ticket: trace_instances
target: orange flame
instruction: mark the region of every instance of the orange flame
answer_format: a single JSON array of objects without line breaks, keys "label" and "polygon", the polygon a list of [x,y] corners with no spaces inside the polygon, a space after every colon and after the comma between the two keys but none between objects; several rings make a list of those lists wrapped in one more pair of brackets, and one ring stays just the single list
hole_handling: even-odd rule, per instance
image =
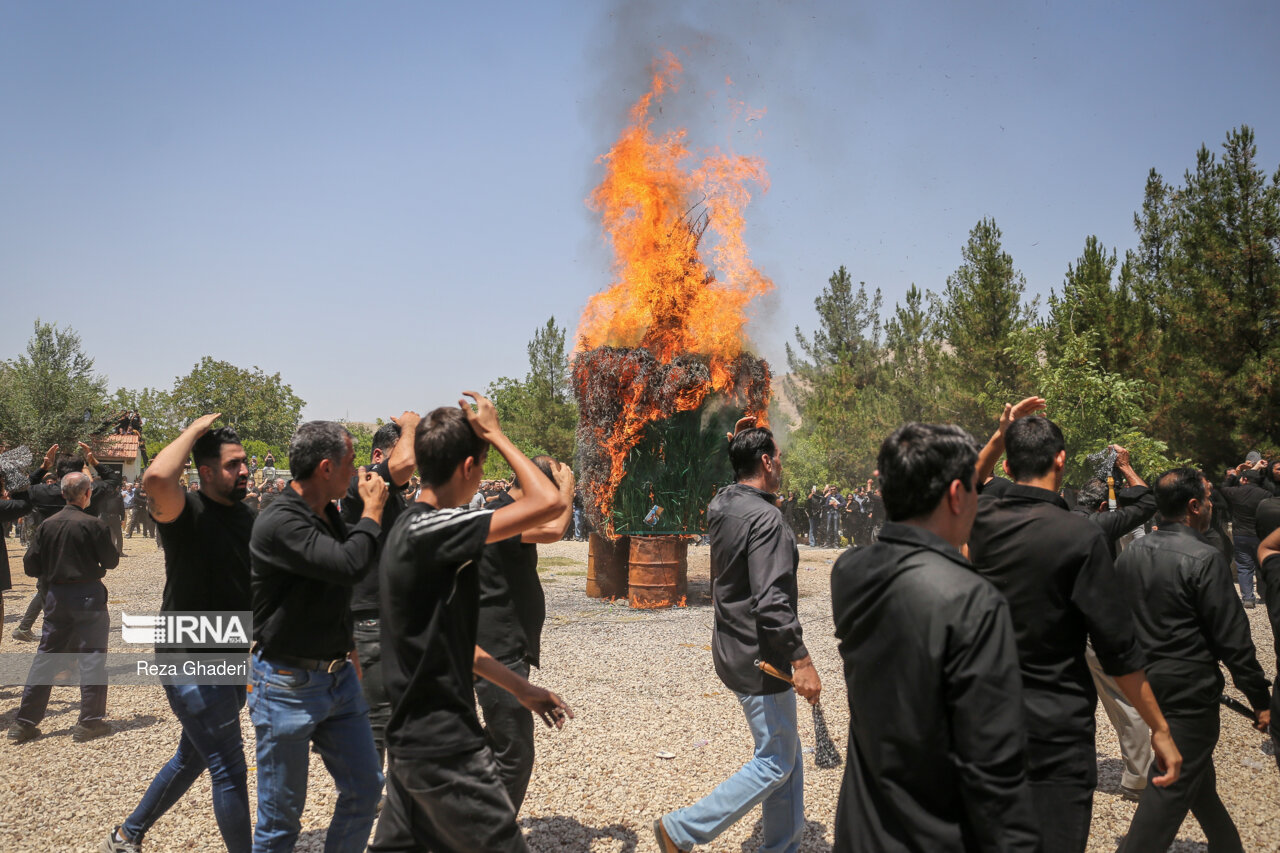
[{"label": "orange flame", "polygon": [[[768,179],[762,159],[713,151],[689,169],[691,157],[683,128],[654,136],[652,110],[667,92],[676,91],[681,64],[670,52],[655,62],[651,89],[632,106],[629,123],[609,152],[600,158],[606,175],[590,196],[589,206],[599,214],[614,255],[615,283],[591,297],[580,320],[576,347],[579,352],[603,346],[645,348],[663,365],[686,353],[708,356],[711,381],[681,394],[675,411],[696,410],[711,392],[733,396],[743,384],[734,360],[744,351],[749,304],[774,288],[773,282],[752,265],[744,239],[744,210],[750,200],[752,183],[767,191]],[[645,426],[662,415],[645,409],[624,375],[618,392],[623,401],[623,416],[596,437],[612,461],[609,481],[593,486],[602,507],[607,507],[624,474],[625,457],[639,441]],[[735,102],[734,114],[752,122],[764,113]],[[747,411],[765,425],[767,398]],[[714,273],[698,251],[708,233]]]}]

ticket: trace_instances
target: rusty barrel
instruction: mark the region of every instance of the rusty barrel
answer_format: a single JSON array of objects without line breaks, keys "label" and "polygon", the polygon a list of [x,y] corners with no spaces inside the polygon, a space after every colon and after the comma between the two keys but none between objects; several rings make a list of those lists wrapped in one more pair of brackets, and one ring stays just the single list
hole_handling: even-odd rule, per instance
[{"label": "rusty barrel", "polygon": [[632,607],[649,608],[673,606],[685,598],[687,591],[687,540],[679,536],[633,536],[630,541],[629,602]]},{"label": "rusty barrel", "polygon": [[586,587],[586,595],[595,598],[614,598],[626,596],[628,591],[628,571],[629,537],[620,537],[615,541],[611,541],[593,532],[589,536],[589,548]]}]

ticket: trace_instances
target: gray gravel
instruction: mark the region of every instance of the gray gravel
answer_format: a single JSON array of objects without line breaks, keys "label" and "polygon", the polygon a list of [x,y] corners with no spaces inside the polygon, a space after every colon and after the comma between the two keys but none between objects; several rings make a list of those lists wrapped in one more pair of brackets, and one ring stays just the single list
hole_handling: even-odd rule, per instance
[{"label": "gray gravel", "polygon": [[[691,547],[689,607],[637,612],[622,604],[585,598],[586,545],[578,542],[539,547],[549,611],[543,646],[544,670],[533,679],[559,692],[578,714],[561,732],[538,729],[538,762],[521,819],[532,849],[540,851],[656,851],[649,826],[657,814],[691,803],[738,769],[750,755],[751,740],[734,696],[716,678],[709,653],[711,630],[707,548]],[[13,851],[94,851],[109,828],[123,820],[176,745],[179,729],[158,687],[112,687],[108,713],[117,733],[86,745],[71,742],[79,696],[73,689],[55,689],[41,739],[19,747],[0,742],[0,843]],[[1221,741],[1216,754],[1219,788],[1249,851],[1280,851],[1280,787],[1275,762],[1260,750],[1264,739],[1235,714],[1224,711]],[[832,736],[843,751],[849,719],[830,615],[828,574],[837,551],[801,548],[801,615],[809,648],[824,682],[824,706]],[[146,838],[147,852],[220,850],[206,774]],[[1127,827],[1135,806],[1118,796],[1120,759],[1113,731],[1098,711],[1099,780],[1089,851],[1111,851]],[[114,625],[121,609],[158,609],[163,579],[162,559],[151,540],[127,540],[127,558],[107,579]],[[818,771],[810,757],[806,767],[806,851],[829,851],[841,770]],[[314,762],[299,851],[319,851],[336,795],[323,766]],[[15,589],[4,594],[6,615],[0,653],[18,645],[8,636],[35,586],[20,571],[21,550],[15,540],[6,540],[15,570]],[[702,851],[751,851],[758,845],[758,808]],[[1273,678],[1275,658],[1264,609],[1247,611],[1264,668]],[[1189,816],[1173,851],[1205,851],[1204,836]],[[6,728],[15,714],[21,687],[0,687],[0,720]],[[809,714],[801,714],[801,742],[813,745]],[[253,732],[246,711],[242,726],[252,765]],[[250,796],[257,797],[251,772]]]}]

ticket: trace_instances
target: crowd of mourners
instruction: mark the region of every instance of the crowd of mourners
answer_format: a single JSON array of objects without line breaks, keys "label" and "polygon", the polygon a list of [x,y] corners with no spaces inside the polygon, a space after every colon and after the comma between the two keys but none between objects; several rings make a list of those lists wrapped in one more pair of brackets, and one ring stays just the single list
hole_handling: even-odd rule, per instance
[{"label": "crowd of mourners", "polygon": [[[1085,851],[1097,779],[1094,710],[1101,700],[1125,761],[1120,793],[1138,803],[1121,851],[1165,851],[1192,812],[1214,851],[1243,851],[1239,832],[1217,793],[1214,760],[1224,702],[1266,734],[1279,701],[1258,660],[1247,613],[1261,599],[1280,643],[1280,466],[1252,453],[1215,485],[1199,468],[1177,468],[1143,479],[1120,446],[1111,476],[1064,489],[1067,444],[1039,397],[1005,407],[984,446],[954,425],[909,423],[883,439],[874,476],[864,486],[781,493],[783,457],[771,432],[745,417],[727,439],[734,482],[718,490],[708,508],[715,672],[738,698],[754,745],[750,761],[695,803],[653,818],[654,840],[664,853],[709,843],[759,804],[765,853],[798,851],[806,825],[797,697],[817,705],[824,684],[805,645],[798,604],[799,545],[847,548],[832,566],[831,605],[851,718],[834,830],[836,851]],[[540,660],[545,603],[537,572],[537,545],[589,533],[571,468],[548,457],[527,458],[505,435],[490,401],[469,391],[459,405],[399,416],[377,431],[368,463],[357,468],[352,436],[338,422],[304,422],[290,441],[287,472],[247,455],[239,436],[213,413],[195,420],[128,485],[84,443],[76,455],[52,447],[26,483],[0,483],[0,522],[22,521],[23,569],[39,589],[13,637],[33,642],[34,619],[45,612],[37,653],[7,738],[15,745],[37,740],[50,695],[49,661],[56,652],[79,652],[82,687],[77,742],[111,734],[101,667],[109,625],[103,581],[132,535],[155,536],[164,550],[163,612],[253,611],[249,685],[165,677],[162,688],[182,731],[173,756],[100,845],[108,853],[139,851],[148,832],[207,769],[220,840],[228,851],[290,851],[299,839],[311,752],[319,754],[338,791],[325,851],[519,851],[528,849],[517,820],[534,768],[534,722],[561,729],[574,713],[556,694],[529,681]],[[256,733],[257,817],[252,822],[239,717],[246,704]],[[491,450],[515,472],[508,481],[482,478]],[[1224,666],[1244,702],[1225,697]],[[12,588],[6,551],[0,590]]]}]

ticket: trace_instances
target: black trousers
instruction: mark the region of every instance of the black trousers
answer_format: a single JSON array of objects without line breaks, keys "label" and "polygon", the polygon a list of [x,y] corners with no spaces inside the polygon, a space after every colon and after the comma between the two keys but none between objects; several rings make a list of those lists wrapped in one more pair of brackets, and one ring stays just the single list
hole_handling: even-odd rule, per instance
[{"label": "black trousers", "polygon": [[[1260,564],[1258,568],[1257,575],[1261,596],[1265,605],[1273,636],[1274,645],[1277,655],[1277,664],[1280,668],[1280,575],[1277,571],[1276,561],[1272,561],[1269,570]],[[1272,694],[1270,708],[1272,721],[1280,721],[1280,679],[1277,677]],[[1278,768],[1280,765],[1280,722],[1277,722],[1270,727],[1270,736],[1275,749],[1275,756]]]},{"label": "black trousers", "polygon": [[108,525],[111,540],[116,550],[118,555],[123,554],[122,518],[117,516],[104,516],[103,519]]},{"label": "black trousers", "polygon": [[[1149,783],[1143,792],[1126,837],[1119,849],[1121,853],[1140,853],[1166,850],[1174,840],[1188,812],[1194,814],[1208,840],[1208,850],[1212,853],[1243,853],[1242,843],[1236,827],[1217,793],[1213,751],[1219,738],[1220,722],[1217,706],[1192,717],[1165,712],[1173,738],[1183,758],[1181,774],[1177,781],[1164,789]],[[1149,774],[1149,781],[1158,774],[1154,765]]]},{"label": "black trousers", "polygon": [[354,642],[362,673],[361,686],[364,697],[369,707],[369,715],[375,746],[378,752],[380,768],[384,766],[386,747],[385,737],[386,729],[391,713],[391,704],[386,690],[382,665],[380,619],[357,619],[354,624]]},{"label": "black trousers", "polygon": [[33,595],[22,618],[19,622],[19,629],[31,630],[36,619],[44,609],[47,590],[47,585],[43,578],[37,578],[37,591]]},{"label": "black trousers", "polygon": [[1026,753],[1033,810],[1041,833],[1043,853],[1084,853],[1088,840],[1092,811],[1092,798],[1096,783],[1097,764],[1094,740],[1091,733],[1089,738],[1068,743],[1028,740]]},{"label": "black trousers", "polygon": [[[484,717],[485,731],[498,768],[499,775],[517,813],[520,811],[531,778],[535,758],[533,713],[521,705],[514,695],[484,679],[478,679],[475,685],[475,692]],[[524,662],[500,661],[517,674],[528,680],[530,666]]]},{"label": "black trousers", "polygon": [[486,747],[474,752],[445,757],[397,759],[393,751],[387,776],[387,801],[380,815],[370,853],[527,853],[528,847],[516,822],[515,811],[498,775],[492,752]]},{"label": "black trousers", "polygon": [[49,584],[45,605],[45,619],[41,641],[23,692],[16,719],[36,726],[45,715],[52,688],[52,680],[60,668],[49,655],[60,653],[77,653],[79,657],[81,707],[78,722],[100,720],[105,716],[107,693],[105,681],[105,655],[108,642],[109,624],[106,587],[99,580],[82,583]]}]

